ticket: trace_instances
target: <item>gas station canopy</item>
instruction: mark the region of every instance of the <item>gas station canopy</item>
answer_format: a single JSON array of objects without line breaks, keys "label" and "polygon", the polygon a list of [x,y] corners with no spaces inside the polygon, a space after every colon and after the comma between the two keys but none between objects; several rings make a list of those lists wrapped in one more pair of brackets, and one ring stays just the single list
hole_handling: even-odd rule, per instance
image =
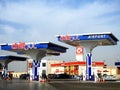
[{"label": "gas station canopy", "polygon": [[[94,78],[93,79],[92,64],[92,51],[95,47],[100,46],[106,46],[113,45],[117,45],[117,43],[119,40],[110,32],[103,32],[101,33],[94,33],[78,34],[62,35],[57,35],[58,41],[60,41],[69,45],[73,46],[77,47],[76,48],[81,46],[84,47],[84,48],[86,52],[86,53],[85,57],[83,58],[82,59],[79,57],[82,57],[82,55],[78,55],[80,56],[76,59],[78,60],[82,60],[80,61],[84,60],[84,58],[86,58],[86,80],[93,80]],[[79,51],[84,51],[80,48],[76,49]]]},{"label": "gas station canopy", "polygon": [[53,43],[49,42],[42,42],[34,43],[30,43],[18,42],[20,43],[7,44],[1,45],[1,49],[4,50],[12,51],[20,53],[20,52],[24,54],[25,52],[26,51],[32,49],[40,50],[41,49],[45,51],[49,54],[52,54],[52,52],[54,56],[54,54],[57,55],[56,53],[62,53],[66,52],[66,50],[67,48]]},{"label": "gas station canopy", "polygon": [[1,55],[0,58],[0,63],[1,63],[5,65],[6,65],[10,62],[15,61],[24,61],[28,58],[26,57],[19,56],[7,55]]},{"label": "gas station canopy", "polygon": [[93,33],[79,34],[72,34],[68,35],[70,34],[66,35],[57,35],[58,41],[60,41],[73,46],[80,46],[80,44],[88,42],[96,42],[96,44],[101,46],[112,45],[116,45],[117,43],[117,41],[120,41],[110,32],[103,32],[101,33]]},{"label": "gas station canopy", "polygon": [[[31,56],[32,60],[33,58],[32,68],[30,72],[30,76],[32,77],[29,77],[33,80],[38,80],[40,79],[41,81],[41,77],[38,76],[41,76],[42,73],[40,73],[40,65],[41,59],[47,55],[60,55],[60,53],[65,53],[67,48],[50,42],[41,42],[33,43],[35,42],[30,43],[20,42],[19,43],[7,44],[1,44],[1,50],[4,50],[16,52],[19,54],[25,54]],[[5,69],[4,67],[3,72],[6,72],[6,68]],[[3,74],[6,75],[6,73]],[[4,65],[6,64],[5,62]],[[8,61],[7,59],[6,61]]]},{"label": "gas station canopy", "polygon": [[67,48],[60,45],[55,44],[50,42],[38,42],[36,43],[32,42],[32,43],[18,42],[20,43],[6,44],[1,45],[1,49],[4,50],[16,52],[19,54],[25,54],[29,55],[35,60],[41,60],[41,58],[45,57],[47,55],[60,55],[60,53],[65,53]]},{"label": "gas station canopy", "polygon": [[1,55],[0,57],[0,61],[3,60],[13,60],[24,61],[28,58],[26,57],[17,56],[9,55]]}]

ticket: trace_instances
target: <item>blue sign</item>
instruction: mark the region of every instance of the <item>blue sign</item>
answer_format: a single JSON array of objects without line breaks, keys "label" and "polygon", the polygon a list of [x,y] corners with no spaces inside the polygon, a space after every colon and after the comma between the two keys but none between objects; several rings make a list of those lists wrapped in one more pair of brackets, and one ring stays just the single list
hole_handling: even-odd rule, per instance
[{"label": "blue sign", "polygon": [[96,35],[77,35],[73,36],[65,35],[59,36],[58,39],[60,41],[68,41],[81,40],[95,40],[102,39],[106,39],[110,38],[109,35],[102,34],[98,34]]},{"label": "blue sign", "polygon": [[[46,43],[36,43],[38,44],[34,43],[36,44],[32,43],[28,44],[23,42],[18,42],[20,43],[14,43],[11,45],[12,44],[8,45],[9,44],[5,45],[1,45],[1,49],[4,50],[14,50],[12,51],[16,50],[18,50],[16,51],[20,53],[21,51],[33,49],[49,49],[55,51],[62,52],[66,52],[66,48],[67,50],[68,48],[55,44],[50,42]],[[21,52],[21,54],[22,54],[22,53]]]},{"label": "blue sign", "polygon": [[39,80],[38,67],[40,67],[40,62],[38,60],[34,60],[32,66],[33,75],[33,79],[38,81]]},{"label": "blue sign", "polygon": [[115,62],[115,66],[120,66],[120,62]]},{"label": "blue sign", "polygon": [[86,59],[86,80],[91,80],[92,76],[92,68],[91,70],[92,66],[92,62],[91,57],[92,59],[92,54],[88,53],[90,54],[87,54]]},{"label": "blue sign", "polygon": [[115,45],[113,44],[117,44],[118,39],[111,34],[89,34],[83,35],[79,35],[75,34],[77,35],[62,35],[58,36],[58,41],[66,42],[67,44],[67,41],[76,41],[89,40],[110,40],[108,41],[112,43],[111,44]]}]

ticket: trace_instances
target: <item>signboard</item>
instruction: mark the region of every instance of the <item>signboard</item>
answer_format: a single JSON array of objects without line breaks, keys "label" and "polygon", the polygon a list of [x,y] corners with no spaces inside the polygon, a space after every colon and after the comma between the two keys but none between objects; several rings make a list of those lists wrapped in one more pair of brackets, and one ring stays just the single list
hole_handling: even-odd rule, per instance
[{"label": "signboard", "polygon": [[86,57],[86,80],[92,80],[93,79],[92,76],[92,58],[91,60],[92,54],[88,53]]},{"label": "signboard", "polygon": [[70,41],[75,40],[79,40],[78,36],[74,36],[66,35],[62,35],[59,37],[59,41],[68,41],[66,40]]},{"label": "signboard", "polygon": [[20,43],[15,43],[11,45],[11,47],[13,50],[22,49],[26,50],[31,49],[36,49],[35,44],[27,44],[24,42],[18,42]]},{"label": "signboard", "polygon": [[79,46],[77,47],[76,48],[76,60],[79,61],[83,61],[83,50],[84,52],[83,47]]},{"label": "signboard", "polygon": [[111,37],[109,35],[105,34],[91,34],[89,35],[62,35],[58,37],[58,40],[61,41],[68,41],[81,40],[93,40],[106,39],[111,39]]}]

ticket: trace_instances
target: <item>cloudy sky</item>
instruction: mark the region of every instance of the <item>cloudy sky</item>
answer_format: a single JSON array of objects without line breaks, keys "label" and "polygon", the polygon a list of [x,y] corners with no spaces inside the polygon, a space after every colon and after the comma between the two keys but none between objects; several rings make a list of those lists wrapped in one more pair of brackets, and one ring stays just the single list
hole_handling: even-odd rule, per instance
[{"label": "cloudy sky", "polygon": [[[63,54],[59,57],[49,57],[47,58],[61,59],[67,61],[74,61],[75,59],[75,48],[57,41],[55,35],[66,34],[80,34],[84,33],[105,32],[112,32],[119,40],[120,38],[120,0],[0,0],[0,43],[10,43],[22,41],[27,42],[40,42],[49,41],[66,46],[69,48],[69,49],[66,54]],[[118,45],[114,46],[96,47],[93,51],[93,60],[96,61],[104,61],[109,65],[114,65],[114,61],[120,61],[120,44],[118,41]]]}]

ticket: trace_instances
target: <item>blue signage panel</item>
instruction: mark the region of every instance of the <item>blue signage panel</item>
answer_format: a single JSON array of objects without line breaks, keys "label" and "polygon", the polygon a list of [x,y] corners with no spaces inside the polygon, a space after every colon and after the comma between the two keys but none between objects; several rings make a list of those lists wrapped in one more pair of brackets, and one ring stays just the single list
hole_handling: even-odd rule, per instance
[{"label": "blue signage panel", "polygon": [[92,59],[92,54],[88,53],[90,54],[87,54],[86,59],[86,80],[91,80],[92,76],[92,68],[91,70],[92,66],[92,62],[91,57]]},{"label": "blue signage panel", "polygon": [[8,57],[6,56],[0,56],[0,60],[8,60]]},{"label": "blue signage panel", "polygon": [[120,62],[115,62],[115,66],[120,66]]},{"label": "blue signage panel", "polygon": [[22,57],[9,55],[7,56],[0,56],[0,60],[12,60],[25,61],[26,59],[26,57]]},{"label": "blue signage panel", "polygon": [[27,44],[23,42],[18,42],[20,43],[14,43],[11,45],[1,45],[1,49],[4,50],[18,50],[16,51],[23,50],[36,49],[49,49],[55,51],[62,52],[66,52],[66,50],[67,48],[62,46],[51,43],[40,43],[36,44],[32,43],[31,44]]},{"label": "blue signage panel", "polygon": [[118,41],[115,37],[114,38],[112,34],[90,34],[86,35],[64,35],[58,36],[58,41],[64,41],[62,42],[67,41],[77,41],[80,40],[78,41],[87,40],[109,40],[111,43],[116,44],[117,44],[117,40]]},{"label": "blue signage panel", "polygon": [[2,45],[1,48],[3,50],[15,50],[24,49],[22,50],[34,49],[47,48],[48,48],[48,44],[33,44],[35,43],[31,44],[27,44],[23,42],[19,42],[21,43],[14,43],[11,45]]},{"label": "blue signage panel", "polygon": [[100,35],[96,34],[98,35],[77,35],[73,36],[63,35],[58,37],[58,40],[61,41],[67,41],[68,39],[68,41],[81,40],[94,40],[105,39],[109,39],[111,37],[109,35],[103,34],[98,34]]},{"label": "blue signage panel", "polygon": [[38,81],[39,79],[39,73],[38,69],[40,66],[40,62],[38,60],[34,60],[32,66],[33,76],[33,80],[34,80]]}]

